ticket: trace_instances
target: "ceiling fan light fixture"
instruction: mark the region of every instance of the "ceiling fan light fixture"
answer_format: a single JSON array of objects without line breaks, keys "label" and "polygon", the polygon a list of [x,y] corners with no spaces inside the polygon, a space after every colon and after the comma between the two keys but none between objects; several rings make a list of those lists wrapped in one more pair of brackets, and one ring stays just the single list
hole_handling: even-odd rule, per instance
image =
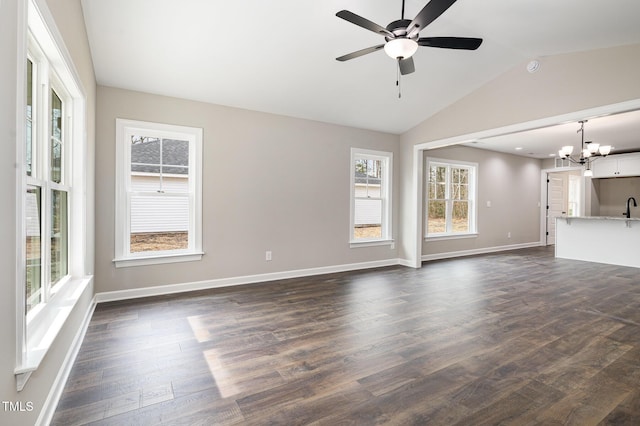
[{"label": "ceiling fan light fixture", "polygon": [[394,59],[406,59],[411,57],[417,51],[418,47],[418,43],[414,40],[407,38],[403,38],[401,37],[390,40],[385,44],[384,49],[387,55]]}]

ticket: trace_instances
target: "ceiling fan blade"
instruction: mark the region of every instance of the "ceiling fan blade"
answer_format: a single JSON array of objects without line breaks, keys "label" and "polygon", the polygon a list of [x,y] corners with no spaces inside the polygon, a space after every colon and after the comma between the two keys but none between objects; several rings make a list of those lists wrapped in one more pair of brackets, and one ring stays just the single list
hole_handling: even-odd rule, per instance
[{"label": "ceiling fan blade", "polygon": [[421,30],[435,20],[451,6],[457,0],[431,0],[418,14],[409,25],[407,28],[407,33],[409,36],[416,32]]},{"label": "ceiling fan blade", "polygon": [[335,59],[339,61],[344,61],[352,59],[374,52],[383,48],[385,44],[380,44],[382,45],[379,45],[363,49],[362,49],[339,57]]},{"label": "ceiling fan blade", "polygon": [[336,16],[361,27],[381,35],[387,36],[395,39],[395,35],[383,27],[356,14],[347,10],[342,10],[335,14]]},{"label": "ceiling fan blade", "polygon": [[483,39],[479,38],[453,37],[424,37],[417,40],[418,45],[422,46],[442,48],[452,49],[475,50],[482,44]]},{"label": "ceiling fan blade", "polygon": [[415,71],[415,67],[414,62],[412,57],[408,57],[410,58],[399,60],[399,66],[401,75],[406,75],[414,72]]}]

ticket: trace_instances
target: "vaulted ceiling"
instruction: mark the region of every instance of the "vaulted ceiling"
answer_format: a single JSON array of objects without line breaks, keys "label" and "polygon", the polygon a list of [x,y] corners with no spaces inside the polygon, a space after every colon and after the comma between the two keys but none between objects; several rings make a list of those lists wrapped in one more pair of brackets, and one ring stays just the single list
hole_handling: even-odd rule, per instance
[{"label": "vaulted ceiling", "polygon": [[[454,36],[483,38],[484,42],[476,52],[420,47],[414,58],[416,72],[401,78],[401,99],[396,86],[397,64],[381,50],[346,62],[335,61],[337,56],[385,42],[382,37],[336,17],[336,12],[347,9],[383,26],[400,18],[402,0],[226,0],[81,0],[98,83],[104,85],[399,134],[405,131],[518,64],[549,55],[640,43],[640,1],[636,0],[459,0],[430,25],[420,31],[420,36]],[[426,4],[427,0],[406,0],[405,17],[412,19]]]}]

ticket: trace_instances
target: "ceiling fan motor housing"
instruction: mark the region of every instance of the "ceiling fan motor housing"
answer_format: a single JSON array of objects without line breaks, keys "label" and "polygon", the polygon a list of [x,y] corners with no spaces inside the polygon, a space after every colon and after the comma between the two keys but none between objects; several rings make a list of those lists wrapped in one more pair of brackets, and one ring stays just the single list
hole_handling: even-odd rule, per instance
[{"label": "ceiling fan motor housing", "polygon": [[[410,38],[416,41],[418,37],[418,33],[416,30],[411,37],[407,37],[407,31],[406,31],[412,20],[402,19],[401,20],[397,20],[390,23],[386,28],[389,32],[393,33],[396,37],[403,38]],[[391,40],[390,36],[385,36],[385,40],[387,41]]]}]

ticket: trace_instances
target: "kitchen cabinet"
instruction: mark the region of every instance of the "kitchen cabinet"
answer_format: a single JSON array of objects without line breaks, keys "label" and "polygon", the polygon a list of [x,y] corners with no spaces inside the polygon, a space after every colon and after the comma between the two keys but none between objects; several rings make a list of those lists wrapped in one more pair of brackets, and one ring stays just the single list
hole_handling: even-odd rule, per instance
[{"label": "kitchen cabinet", "polygon": [[640,176],[640,153],[633,153],[631,154],[624,154],[612,155],[602,158],[597,158],[592,164],[593,178],[605,178],[631,176]]},{"label": "kitchen cabinet", "polygon": [[640,239],[640,218],[606,217],[558,217],[556,221],[556,237],[555,254],[557,258],[562,258],[624,266],[640,268],[640,258],[637,254],[637,243]]}]

